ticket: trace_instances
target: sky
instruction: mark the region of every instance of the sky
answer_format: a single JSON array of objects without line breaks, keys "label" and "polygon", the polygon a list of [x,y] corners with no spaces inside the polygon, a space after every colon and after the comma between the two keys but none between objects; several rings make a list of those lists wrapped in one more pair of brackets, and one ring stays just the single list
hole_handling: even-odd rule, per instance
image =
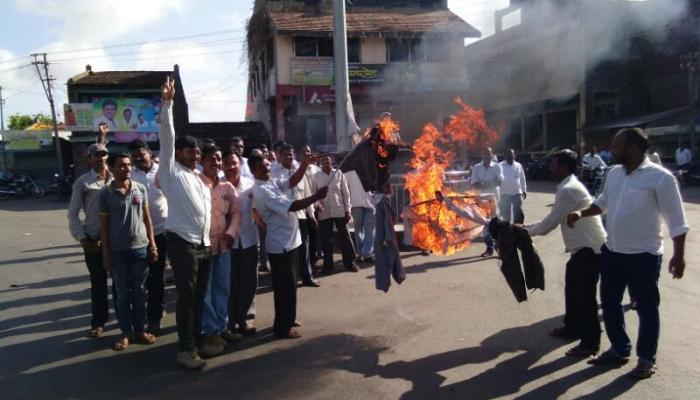
[{"label": "sky", "polygon": [[[190,121],[197,122],[242,121],[244,117],[247,77],[247,68],[244,56],[245,23],[251,12],[253,0],[4,0],[0,21],[0,85],[4,102],[5,129],[11,114],[50,113],[50,107],[29,54],[46,52],[54,82],[58,119],[62,121],[62,104],[67,102],[66,81],[72,76],[84,71],[87,63],[96,71],[119,70],[170,70],[178,63],[189,106]],[[448,7],[487,36],[493,33],[493,11],[508,6],[509,0],[449,0]]]}]

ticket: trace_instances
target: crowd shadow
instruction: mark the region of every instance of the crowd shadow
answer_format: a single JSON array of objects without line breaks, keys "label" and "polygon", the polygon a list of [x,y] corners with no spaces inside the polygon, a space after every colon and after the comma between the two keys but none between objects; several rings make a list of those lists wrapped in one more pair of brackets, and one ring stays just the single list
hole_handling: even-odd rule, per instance
[{"label": "crowd shadow", "polygon": [[25,253],[37,252],[48,251],[66,249],[75,248],[79,250],[80,246],[77,242],[76,244],[61,245],[32,249],[23,250],[20,252]]},{"label": "crowd shadow", "polygon": [[58,254],[54,254],[42,256],[31,257],[6,260],[0,260],[0,266],[17,264],[21,264],[36,263],[44,261],[51,261],[63,258],[75,257],[80,256],[81,258],[85,254],[81,251],[76,252],[64,253]]},{"label": "crowd shadow", "polygon": [[[89,282],[89,276],[86,270],[85,274],[69,276],[65,277],[50,279],[38,282],[24,283],[10,282],[11,286],[7,289],[0,290],[0,294],[13,292],[30,289],[37,289],[56,288],[62,286],[67,286]],[[84,263],[84,259],[80,261]]]},{"label": "crowd shadow", "polygon": [[[396,356],[384,338],[355,336],[348,334],[333,334],[295,342],[291,345],[253,356],[240,357],[239,353],[272,342],[271,332],[262,332],[236,346],[212,362],[214,366],[199,372],[186,371],[176,367],[174,345],[143,347],[90,360],[55,366],[34,372],[16,373],[57,360],[57,357],[43,355],[31,362],[21,361],[14,365],[12,373],[3,365],[0,379],[9,390],[7,398],[43,397],[160,398],[193,396],[199,398],[268,398],[281,397],[307,398],[330,382],[324,378],[336,370],[358,374],[363,378],[400,379],[411,383],[410,389],[401,395],[401,399],[453,398],[485,399],[504,396],[526,399],[556,398],[572,388],[609,371],[588,366],[564,355],[546,363],[538,363],[544,356],[561,348],[566,343],[547,336],[547,332],[561,316],[528,325],[505,329],[486,338],[478,345],[431,355],[413,360],[400,360],[381,365],[380,354],[388,352]],[[66,346],[61,354],[65,356],[94,351],[105,345],[92,341],[74,341],[75,333],[46,339],[40,346]],[[442,371],[468,365],[486,363],[500,358],[505,359],[491,368],[458,382],[446,384]],[[633,386],[632,380],[621,377],[587,395],[586,399],[612,398],[623,394]],[[581,363],[581,368],[562,378],[547,382],[545,377],[576,363]],[[522,387],[537,380],[545,381],[543,385],[521,394]],[[350,389],[345,395],[363,396],[362,388]],[[48,382],[52,384],[32,388],[29,381]],[[80,384],[76,385],[66,378],[80,376]],[[8,355],[13,355],[20,350],[11,348]]]}]

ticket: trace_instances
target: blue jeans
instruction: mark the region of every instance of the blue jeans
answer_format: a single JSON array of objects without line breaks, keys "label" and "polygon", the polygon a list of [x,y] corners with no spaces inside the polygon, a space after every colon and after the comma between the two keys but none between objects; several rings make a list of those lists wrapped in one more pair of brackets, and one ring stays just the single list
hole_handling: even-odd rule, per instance
[{"label": "blue jeans", "polygon": [[205,297],[202,318],[202,328],[204,336],[221,333],[227,329],[228,317],[228,305],[230,293],[231,275],[231,252],[226,252],[213,255],[211,259],[209,280]]},{"label": "blue jeans", "polygon": [[352,216],[354,223],[354,228],[357,252],[359,257],[365,258],[374,256],[375,217],[375,211],[373,208],[359,207],[353,207],[351,210]]},{"label": "blue jeans", "polygon": [[112,276],[116,284],[118,319],[120,329],[125,336],[132,336],[143,332],[146,318],[146,307],[145,282],[148,276],[147,247],[142,248],[112,252],[113,268]]},{"label": "blue jeans", "polygon": [[612,252],[604,246],[602,263],[600,292],[606,333],[612,345],[612,349],[619,355],[625,357],[630,355],[632,347],[630,339],[626,333],[622,300],[625,288],[629,287],[630,295],[636,299],[639,318],[639,329],[636,352],[640,360],[649,363],[655,363],[660,329],[659,309],[660,297],[658,286],[658,282],[662,257],[648,253],[632,254],[624,254]]},{"label": "blue jeans", "polygon": [[522,213],[522,194],[510,195],[501,194],[500,199],[499,207],[500,215],[503,220],[508,222],[515,223],[515,219]]}]

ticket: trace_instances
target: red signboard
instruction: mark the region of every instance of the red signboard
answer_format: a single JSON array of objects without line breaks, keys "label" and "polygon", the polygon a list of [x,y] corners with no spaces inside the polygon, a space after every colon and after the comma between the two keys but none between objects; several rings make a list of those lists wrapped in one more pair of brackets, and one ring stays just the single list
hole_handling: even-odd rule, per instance
[{"label": "red signboard", "polygon": [[335,103],[335,91],[334,87],[330,86],[303,86],[303,99],[306,104],[314,104]]}]

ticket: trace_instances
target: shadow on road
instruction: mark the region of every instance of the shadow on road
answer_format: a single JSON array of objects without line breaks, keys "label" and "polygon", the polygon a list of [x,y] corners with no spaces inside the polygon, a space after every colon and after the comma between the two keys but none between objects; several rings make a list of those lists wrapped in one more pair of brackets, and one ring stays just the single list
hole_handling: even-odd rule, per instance
[{"label": "shadow on road", "polygon": [[[519,395],[523,398],[556,398],[571,388],[608,371],[588,366],[581,361],[564,356],[562,347],[565,342],[550,338],[546,332],[562,318],[555,317],[529,325],[505,329],[483,340],[479,345],[432,355],[414,360],[379,364],[379,354],[392,349],[383,338],[336,334],[295,342],[295,346],[241,359],[239,353],[252,347],[268,344],[273,340],[269,332],[263,331],[212,361],[212,366],[200,372],[185,371],[174,366],[175,350],[173,345],[145,347],[136,345],[122,353],[108,353],[95,359],[65,363],[61,361],[104,349],[113,338],[97,340],[77,340],[80,334],[74,333],[43,339],[43,343],[27,343],[2,349],[3,359],[15,361],[1,366],[0,383],[11,391],[8,398],[42,397],[159,398],[193,396],[199,398],[260,398],[285,397],[304,398],[312,395],[320,388],[333,383],[323,380],[333,370],[352,372],[367,378],[399,379],[411,382],[412,388],[402,395],[401,399],[456,398],[482,399]],[[484,363],[507,357],[492,368],[474,376],[466,376],[463,381],[444,385],[446,379],[440,372],[470,364]],[[613,398],[629,390],[635,383],[624,376],[586,396],[587,399]],[[547,383],[526,393],[520,393],[522,387],[576,363],[582,367],[574,373]],[[27,357],[20,357],[34,346],[57,350]],[[551,351],[562,351],[561,358],[542,364],[537,363]],[[32,387],[28,382],[49,382],[53,384]],[[72,377],[81,377],[77,386]]]}]

